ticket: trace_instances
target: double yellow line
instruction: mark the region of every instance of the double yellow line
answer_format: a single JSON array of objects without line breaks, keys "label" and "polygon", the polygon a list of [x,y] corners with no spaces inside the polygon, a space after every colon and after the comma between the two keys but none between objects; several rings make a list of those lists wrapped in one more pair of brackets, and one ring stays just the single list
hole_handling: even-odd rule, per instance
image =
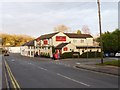
[{"label": "double yellow line", "polygon": [[14,89],[17,90],[21,90],[21,89],[18,83],[12,73],[8,64],[6,60],[4,60],[6,69],[10,79]]}]

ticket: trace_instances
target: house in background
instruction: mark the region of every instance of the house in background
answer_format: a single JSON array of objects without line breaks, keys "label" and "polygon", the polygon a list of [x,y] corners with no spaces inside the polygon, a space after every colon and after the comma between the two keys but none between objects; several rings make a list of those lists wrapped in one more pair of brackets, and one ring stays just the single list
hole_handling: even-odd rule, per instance
[{"label": "house in background", "polygon": [[8,47],[8,51],[11,53],[20,53],[20,46],[16,47]]},{"label": "house in background", "polygon": [[34,57],[36,53],[36,52],[40,51],[35,47],[35,41],[36,43],[35,39],[33,40],[32,40],[29,42],[27,42],[21,46],[21,55],[25,56]]}]

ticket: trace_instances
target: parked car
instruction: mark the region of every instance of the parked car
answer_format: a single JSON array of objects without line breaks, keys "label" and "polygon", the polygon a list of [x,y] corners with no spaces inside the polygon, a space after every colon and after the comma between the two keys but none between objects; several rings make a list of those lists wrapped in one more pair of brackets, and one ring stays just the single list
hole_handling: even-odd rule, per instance
[{"label": "parked car", "polygon": [[7,51],[5,51],[4,54],[4,56],[9,56],[9,52]]},{"label": "parked car", "polygon": [[115,57],[115,53],[112,53],[112,51],[109,55],[109,57]]},{"label": "parked car", "polygon": [[115,55],[115,57],[120,57],[120,51],[118,51]]}]

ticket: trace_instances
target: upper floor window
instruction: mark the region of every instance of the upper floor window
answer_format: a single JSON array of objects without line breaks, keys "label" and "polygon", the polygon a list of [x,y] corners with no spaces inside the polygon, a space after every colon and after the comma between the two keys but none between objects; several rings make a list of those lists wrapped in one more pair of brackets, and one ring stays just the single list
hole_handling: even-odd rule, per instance
[{"label": "upper floor window", "polygon": [[34,49],[34,46],[32,46],[31,49]]},{"label": "upper floor window", "polygon": [[77,43],[77,40],[73,40],[73,43]]},{"label": "upper floor window", "polygon": [[81,40],[81,43],[84,43],[84,40]]},{"label": "upper floor window", "polygon": [[45,40],[43,41],[45,46],[46,45],[48,44],[48,40]]}]

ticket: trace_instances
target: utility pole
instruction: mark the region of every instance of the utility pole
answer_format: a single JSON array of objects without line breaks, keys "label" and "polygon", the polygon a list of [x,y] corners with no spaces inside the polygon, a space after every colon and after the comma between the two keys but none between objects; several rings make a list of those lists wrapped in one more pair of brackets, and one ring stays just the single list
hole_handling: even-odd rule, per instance
[{"label": "utility pole", "polygon": [[87,37],[86,39],[87,51],[86,57],[88,60],[88,42]]},{"label": "utility pole", "polygon": [[100,41],[101,53],[101,64],[103,64],[103,49],[102,36],[101,23],[101,19],[100,6],[100,0],[97,0],[98,6],[98,11],[99,23],[100,36]]}]

